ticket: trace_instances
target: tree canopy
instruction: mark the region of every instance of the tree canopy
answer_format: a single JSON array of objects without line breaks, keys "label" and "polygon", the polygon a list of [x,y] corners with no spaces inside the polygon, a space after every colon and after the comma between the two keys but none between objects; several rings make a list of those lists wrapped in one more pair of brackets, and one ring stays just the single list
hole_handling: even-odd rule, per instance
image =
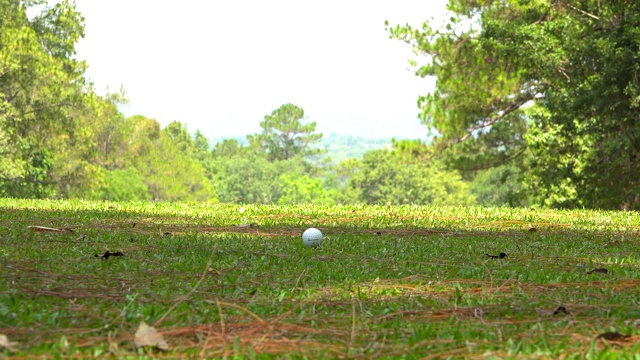
[{"label": "tree canopy", "polygon": [[[422,27],[396,26],[390,29],[391,36],[411,44],[418,56],[413,62],[417,76],[437,78],[435,92],[418,97],[422,121],[436,136],[428,141],[390,140],[334,162],[323,155],[333,139],[316,131],[316,123],[308,120],[303,109],[288,102],[259,120],[262,132],[213,144],[202,132],[190,130],[178,120],[164,126],[145,115],[125,116],[119,106],[127,102],[125,90],[99,95],[83,75],[88,65],[76,57],[75,46],[84,33],[84,20],[71,1],[49,3],[44,0],[0,0],[0,196],[43,198],[84,198],[120,201],[131,200],[208,201],[290,204],[300,203],[435,204],[457,205],[581,207],[615,209],[640,209],[640,3],[621,0],[607,1],[449,0],[450,21],[441,27],[427,21]],[[350,138],[343,146],[353,146]]]},{"label": "tree canopy", "polygon": [[421,76],[435,76],[437,80],[435,92],[418,98],[424,123],[437,131],[436,147],[459,169],[470,170],[498,165],[516,157],[523,170],[523,180],[539,203],[556,207],[640,208],[638,156],[640,152],[640,32],[640,3],[633,1],[532,1],[524,0],[496,1],[450,0],[448,8],[451,12],[451,22],[441,28],[427,22],[420,30],[407,26],[396,26],[390,30],[392,37],[404,40],[427,59],[425,64],[416,64],[416,73]]},{"label": "tree canopy", "polygon": [[75,44],[84,34],[83,16],[75,10],[75,6],[67,1],[44,7],[43,11],[30,19],[27,15],[28,6],[43,5],[47,1],[37,0],[27,2],[16,0],[1,0],[0,5],[0,76],[0,194],[20,196],[52,196],[55,192],[55,186],[63,182],[78,181],[83,178],[71,176],[80,173],[95,173],[96,168],[82,158],[72,160],[68,158],[79,152],[88,153],[89,138],[77,116],[85,105],[86,95],[83,91],[86,85],[83,76],[87,64],[75,59]]},{"label": "tree canopy", "polygon": [[437,161],[425,161],[406,151],[406,147],[396,148],[392,150],[385,149],[366,152],[349,181],[349,185],[358,190],[360,200],[368,204],[423,204],[446,205],[471,205],[476,201],[468,191],[468,185],[462,179],[457,171],[447,169]]},{"label": "tree canopy", "polygon": [[306,120],[303,109],[295,105],[289,103],[281,106],[269,115],[266,115],[260,125],[262,132],[248,137],[251,143],[255,146],[264,150],[271,161],[290,159],[297,156],[307,156],[320,154],[322,151],[317,148],[313,148],[312,145],[317,144],[322,137],[322,134],[314,133],[316,129],[316,122],[305,123]]}]

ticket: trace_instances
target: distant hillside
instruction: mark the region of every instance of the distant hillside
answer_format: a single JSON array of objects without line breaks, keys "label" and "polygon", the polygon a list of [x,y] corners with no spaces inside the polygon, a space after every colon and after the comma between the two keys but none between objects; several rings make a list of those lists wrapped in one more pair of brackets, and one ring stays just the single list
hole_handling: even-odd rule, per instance
[{"label": "distant hillside", "polygon": [[216,144],[225,140],[229,140],[231,139],[235,140],[241,145],[245,146],[249,144],[249,143],[246,136],[231,136],[227,137],[214,137],[210,139],[210,146],[214,148]]},{"label": "distant hillside", "polygon": [[333,133],[323,136],[318,146],[318,147],[327,149],[327,154],[332,160],[332,162],[337,163],[343,160],[351,158],[360,159],[363,155],[367,151],[391,147],[391,139],[377,138],[371,139],[371,138],[348,136]]},{"label": "distant hillside", "polygon": [[[381,149],[386,147],[391,148],[391,139],[357,137],[332,133],[328,135],[324,135],[317,147],[327,149],[327,154],[332,160],[332,162],[337,163],[345,159],[354,158],[358,159],[362,157],[364,153],[370,150]],[[244,146],[248,144],[246,137],[231,137],[236,140]],[[214,138],[211,142],[212,146],[228,138]]]}]

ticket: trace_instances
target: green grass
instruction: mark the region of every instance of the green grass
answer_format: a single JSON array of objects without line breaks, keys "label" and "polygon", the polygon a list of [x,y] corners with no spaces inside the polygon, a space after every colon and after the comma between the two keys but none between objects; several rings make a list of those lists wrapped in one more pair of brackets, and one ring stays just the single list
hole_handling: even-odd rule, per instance
[{"label": "green grass", "polygon": [[[628,358],[639,352],[638,337],[640,286],[639,214],[631,212],[568,211],[404,206],[282,206],[17,200],[5,199],[0,200],[0,333],[17,343],[12,349],[0,349],[0,358],[50,357],[74,358],[99,356],[173,358],[344,358],[447,357],[494,358]],[[134,334],[142,320],[159,330],[169,345],[169,350],[134,346]],[[326,238],[322,246],[315,249],[302,246],[301,233],[310,226],[321,229]],[[597,335],[609,331],[630,335],[623,341],[596,339]],[[107,250],[124,252],[124,257],[95,258]],[[29,226],[44,226],[73,231],[38,232]],[[484,254],[507,253],[505,259],[491,259]],[[606,268],[610,273],[586,274],[594,268]],[[562,305],[569,313],[551,314]]]}]

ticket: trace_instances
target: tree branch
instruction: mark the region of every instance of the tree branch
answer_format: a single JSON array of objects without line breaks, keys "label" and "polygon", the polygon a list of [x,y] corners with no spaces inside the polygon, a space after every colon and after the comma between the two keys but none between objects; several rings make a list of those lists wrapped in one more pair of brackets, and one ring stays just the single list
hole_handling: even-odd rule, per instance
[{"label": "tree branch", "polygon": [[541,23],[546,20],[550,12],[550,9],[546,11],[541,18],[533,23],[531,24],[533,25],[537,25]]},{"label": "tree branch", "polygon": [[498,113],[498,115],[492,118],[489,118],[477,124],[467,131],[467,134],[466,134],[460,138],[453,141],[452,144],[456,144],[462,142],[466,140],[473,135],[473,133],[479,130],[490,126],[502,119],[511,113],[519,109],[523,105],[529,101],[538,99],[543,98],[535,94],[527,93],[520,96],[514,101],[505,108]]},{"label": "tree branch", "polygon": [[582,14],[592,18],[596,20],[600,20],[601,19],[597,16],[582,10],[577,8],[574,6],[570,4],[566,3],[563,4],[565,5],[576,11],[580,12]]},{"label": "tree branch", "polygon": [[467,167],[460,170],[465,171],[471,172],[486,170],[492,168],[505,164],[520,156],[522,154],[527,150],[527,145],[523,145],[518,150],[517,148],[510,154],[505,155],[507,156],[502,156],[498,159],[494,161],[485,163],[480,162],[479,164],[474,164],[477,166]]}]

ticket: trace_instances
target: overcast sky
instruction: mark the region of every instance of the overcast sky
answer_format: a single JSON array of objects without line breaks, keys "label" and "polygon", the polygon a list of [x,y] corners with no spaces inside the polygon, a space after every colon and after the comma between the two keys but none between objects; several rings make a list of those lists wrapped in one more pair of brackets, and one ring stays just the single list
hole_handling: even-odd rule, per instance
[{"label": "overcast sky", "polygon": [[89,63],[88,77],[100,92],[108,86],[114,92],[123,84],[131,101],[126,115],[140,114],[156,119],[163,125],[175,120],[185,123],[190,131],[201,130],[207,137],[240,136],[260,132],[259,124],[263,117],[284,103],[292,103],[303,108],[308,119],[317,122],[319,132],[372,137],[397,137],[426,138],[427,129],[418,121],[417,97],[433,89],[433,80],[418,78],[409,71],[408,59],[413,57],[410,45],[389,38],[383,22],[418,25],[432,17],[442,19],[446,1],[408,0],[385,1],[337,0],[310,1],[290,0],[213,1],[201,0],[168,1],[156,0],[76,0],[77,8],[86,18],[86,37],[77,45],[78,57]]}]

